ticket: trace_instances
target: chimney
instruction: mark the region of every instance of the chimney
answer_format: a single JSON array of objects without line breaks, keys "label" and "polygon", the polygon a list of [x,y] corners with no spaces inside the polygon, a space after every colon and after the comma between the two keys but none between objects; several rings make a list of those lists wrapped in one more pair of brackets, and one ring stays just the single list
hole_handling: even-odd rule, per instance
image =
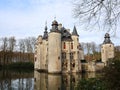
[{"label": "chimney", "polygon": [[62,26],[61,22],[59,25],[58,23],[58,30],[61,30]]}]

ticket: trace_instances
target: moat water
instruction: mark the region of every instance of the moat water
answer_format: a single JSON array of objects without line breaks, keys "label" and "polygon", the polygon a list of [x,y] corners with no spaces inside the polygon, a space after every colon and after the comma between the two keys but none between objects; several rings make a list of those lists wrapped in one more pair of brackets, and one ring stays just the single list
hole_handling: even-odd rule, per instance
[{"label": "moat water", "polygon": [[76,86],[77,86],[80,79],[85,78],[92,78],[96,77],[96,74],[94,73],[77,74],[73,73],[75,74],[70,74],[58,75],[58,74],[56,75],[44,73],[41,73],[37,71],[33,71],[29,72],[25,71],[24,72],[12,71],[8,71],[10,70],[5,71],[1,70],[0,73],[0,90],[75,90]]}]

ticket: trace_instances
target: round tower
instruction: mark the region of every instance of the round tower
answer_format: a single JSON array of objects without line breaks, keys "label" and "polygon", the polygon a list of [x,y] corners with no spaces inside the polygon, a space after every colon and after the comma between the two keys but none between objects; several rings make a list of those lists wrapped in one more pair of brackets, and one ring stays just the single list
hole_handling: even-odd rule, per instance
[{"label": "round tower", "polygon": [[42,38],[42,45],[43,43],[42,51],[41,51],[43,55],[43,58],[41,60],[41,67],[42,65],[41,70],[43,71],[47,71],[47,67],[48,57],[48,50],[47,52],[48,46],[48,34],[47,29],[47,25],[46,23],[44,34]]},{"label": "round tower", "polygon": [[61,73],[61,34],[59,30],[58,29],[58,23],[55,19],[52,23],[52,29],[51,29],[49,34],[48,37],[48,73]]},{"label": "round tower", "polygon": [[105,37],[103,44],[101,46],[101,56],[102,62],[104,62],[106,66],[109,62],[109,58],[110,59],[114,58],[114,44],[111,42],[110,37],[108,33],[106,33],[104,39]]},{"label": "round tower", "polygon": [[78,68],[79,66],[79,48],[78,50],[79,42],[79,36],[77,32],[76,27],[74,26],[72,34],[73,46],[73,50],[71,50],[75,53],[73,55],[75,62],[75,66],[74,64],[75,68],[72,72],[79,72]]}]

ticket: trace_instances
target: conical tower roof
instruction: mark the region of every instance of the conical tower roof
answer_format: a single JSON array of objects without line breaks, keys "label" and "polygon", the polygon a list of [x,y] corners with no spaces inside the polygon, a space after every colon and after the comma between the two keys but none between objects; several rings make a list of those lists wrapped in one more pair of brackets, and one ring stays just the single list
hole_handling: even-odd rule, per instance
[{"label": "conical tower roof", "polygon": [[74,26],[72,34],[73,35],[79,36],[77,32],[76,27]]},{"label": "conical tower roof", "polygon": [[47,23],[45,26],[44,36],[43,34],[43,39],[48,39],[48,34],[47,27]]}]

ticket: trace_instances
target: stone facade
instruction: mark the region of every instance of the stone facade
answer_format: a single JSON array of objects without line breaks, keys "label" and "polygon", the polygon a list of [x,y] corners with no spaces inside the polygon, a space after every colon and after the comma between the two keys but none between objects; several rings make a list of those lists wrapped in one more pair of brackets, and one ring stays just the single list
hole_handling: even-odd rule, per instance
[{"label": "stone facade", "polygon": [[110,59],[114,58],[114,44],[111,42],[110,37],[108,33],[106,33],[104,39],[105,37],[103,44],[101,46],[101,57],[102,61],[106,66],[108,64]]},{"label": "stone facade", "polygon": [[84,55],[83,51],[79,42],[79,36],[77,32],[76,28],[74,25],[73,31],[74,32],[70,33],[70,30],[63,27],[62,28],[62,24],[57,25],[59,24],[58,23],[55,19],[52,23],[52,28],[51,28],[49,33],[48,34],[47,27],[46,25],[45,28],[44,34],[43,36],[39,36],[37,39],[35,53],[35,66],[34,68],[41,71],[47,71],[49,73],[65,73],[80,72],[81,70],[81,59],[84,59]]}]

